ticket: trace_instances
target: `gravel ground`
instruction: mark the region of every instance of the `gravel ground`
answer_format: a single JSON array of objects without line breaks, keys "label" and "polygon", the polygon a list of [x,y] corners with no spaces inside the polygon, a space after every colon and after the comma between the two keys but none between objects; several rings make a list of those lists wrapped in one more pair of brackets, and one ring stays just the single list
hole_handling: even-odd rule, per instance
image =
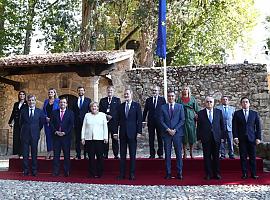
[{"label": "gravel ground", "polygon": [[103,185],[83,184],[42,182],[28,181],[12,181],[8,180],[6,181],[0,180],[0,199],[10,200],[21,199],[38,199],[42,200],[57,199],[101,199],[161,199],[192,199],[190,200],[201,199],[235,199],[242,200],[251,199],[270,200],[270,186],[244,186],[240,185],[224,186],[134,186],[112,185]]}]

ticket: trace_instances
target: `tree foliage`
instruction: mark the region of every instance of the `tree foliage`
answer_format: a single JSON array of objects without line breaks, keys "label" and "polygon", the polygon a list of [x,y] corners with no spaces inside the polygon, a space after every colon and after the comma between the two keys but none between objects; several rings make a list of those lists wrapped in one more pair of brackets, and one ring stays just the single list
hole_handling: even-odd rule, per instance
[{"label": "tree foliage", "polygon": [[[43,34],[37,41],[45,44],[45,49],[49,52],[61,52],[76,51],[124,49],[128,41],[138,41],[139,47],[136,51],[136,62],[141,65],[146,66],[151,66],[158,59],[155,55],[157,32],[158,6],[158,0],[46,0],[1,0],[0,6],[0,25],[0,55],[15,53],[28,53],[32,35],[34,30],[38,30]],[[253,0],[167,0],[167,59],[168,65],[175,65],[221,63],[222,62],[225,51],[233,48],[237,41],[243,37],[244,33],[250,30],[255,24],[256,13]]]}]

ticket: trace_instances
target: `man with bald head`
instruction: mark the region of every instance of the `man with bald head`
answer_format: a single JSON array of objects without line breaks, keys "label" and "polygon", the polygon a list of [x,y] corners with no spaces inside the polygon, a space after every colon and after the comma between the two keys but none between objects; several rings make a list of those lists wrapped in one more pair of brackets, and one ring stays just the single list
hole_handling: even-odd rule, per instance
[{"label": "man with bald head", "polygon": [[217,180],[221,179],[220,170],[219,152],[221,141],[225,140],[224,139],[224,126],[222,112],[221,110],[214,108],[214,98],[208,96],[205,100],[205,109],[198,112],[197,131],[197,137],[198,141],[201,141],[203,148],[204,165],[205,171],[205,179],[208,180],[212,178],[217,179]]}]

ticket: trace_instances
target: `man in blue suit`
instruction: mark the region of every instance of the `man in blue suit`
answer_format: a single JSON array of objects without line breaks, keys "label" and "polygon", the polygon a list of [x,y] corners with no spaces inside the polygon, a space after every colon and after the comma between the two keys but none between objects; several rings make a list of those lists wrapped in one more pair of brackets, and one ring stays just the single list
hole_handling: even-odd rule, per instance
[{"label": "man in blue suit", "polygon": [[29,166],[28,162],[29,158],[29,147],[31,148],[32,168],[32,175],[35,176],[37,175],[37,152],[38,142],[40,138],[40,130],[42,129],[45,118],[42,110],[38,108],[36,108],[36,97],[33,95],[28,95],[27,98],[28,107],[23,109],[21,112],[20,116],[21,138],[23,150],[23,172],[24,176],[28,176],[29,174]]},{"label": "man in blue suit", "polygon": [[219,154],[220,144],[224,139],[224,125],[222,113],[219,109],[214,108],[214,99],[211,97],[206,97],[205,102],[205,109],[198,111],[197,130],[197,137],[198,141],[201,141],[203,148],[203,153],[205,173],[206,174],[205,179],[208,180],[212,178],[212,177],[218,180],[221,179],[220,170],[220,165]]},{"label": "man in blue suit", "polygon": [[[75,159],[81,159],[81,134],[82,126],[85,114],[88,112],[90,108],[89,108],[91,101],[91,99],[84,96],[85,92],[85,91],[84,87],[80,86],[77,89],[79,98],[75,101],[72,107],[72,109],[74,113],[74,119],[75,137],[76,154]],[[86,152],[87,152],[84,148],[84,158],[86,158]]]},{"label": "man in blue suit", "polygon": [[53,176],[59,176],[60,163],[60,159],[61,149],[63,150],[64,158],[64,173],[65,177],[69,176],[70,174],[70,156],[71,136],[71,132],[73,128],[74,122],[74,115],[72,111],[68,109],[67,108],[67,99],[64,97],[62,97],[59,102],[59,105],[60,109],[53,111],[51,117],[50,124],[52,128],[53,138],[53,147],[54,151],[53,164]]},{"label": "man in blue suit", "polygon": [[174,145],[176,157],[177,166],[177,178],[179,179],[183,179],[182,170],[183,163],[182,160],[182,142],[184,134],[184,130],[183,130],[185,119],[183,106],[181,104],[175,103],[175,100],[176,96],[174,92],[175,91],[169,91],[167,95],[168,100],[167,104],[162,105],[161,109],[160,118],[160,122],[162,127],[162,131],[163,135],[162,135],[164,142],[165,157],[166,167],[166,174],[165,179],[170,179],[172,178],[171,171],[171,156],[172,144]]},{"label": "man in blue suit", "polygon": [[155,152],[156,154],[154,142],[155,140],[155,135],[157,135],[158,146],[157,153],[158,156],[161,160],[163,157],[163,145],[161,129],[159,117],[161,110],[161,106],[167,103],[164,97],[160,96],[159,95],[160,88],[158,86],[154,86],[153,89],[153,96],[146,99],[146,101],[143,113],[143,124],[145,124],[146,117],[147,115],[147,122],[149,137],[149,141],[150,157],[148,158],[155,158]]},{"label": "man in blue suit", "polygon": [[121,180],[125,178],[126,170],[126,163],[127,147],[129,148],[130,162],[129,180],[135,180],[135,163],[136,157],[137,141],[137,137],[140,137],[142,133],[142,115],[141,108],[140,104],[132,100],[132,94],[133,94],[131,89],[125,89],[124,94],[125,102],[121,104],[118,108],[118,123],[120,127],[119,133],[120,145],[120,175],[116,179]]},{"label": "man in blue suit", "polygon": [[248,179],[247,158],[248,155],[249,159],[249,164],[251,172],[251,178],[258,179],[258,177],[256,174],[256,145],[260,144],[261,138],[261,126],[260,119],[258,113],[250,109],[249,110],[250,104],[249,99],[246,97],[241,98],[241,103],[242,109],[235,112],[233,119],[233,132],[234,142],[239,145],[242,173],[242,179]]},{"label": "man in blue suit", "polygon": [[226,156],[226,141],[228,145],[228,154],[230,159],[234,159],[233,139],[232,130],[232,121],[235,110],[235,107],[229,105],[229,100],[227,96],[222,96],[221,101],[221,105],[218,105],[216,108],[222,111],[223,118],[224,122],[225,134],[225,138],[223,142],[221,142],[220,149],[220,159],[224,159]]},{"label": "man in blue suit", "polygon": [[[118,155],[119,151],[118,136],[117,138],[118,132],[118,125],[116,120],[117,116],[117,109],[118,107],[121,103],[120,98],[114,96],[114,89],[111,85],[107,87],[107,94],[108,96],[101,99],[99,105],[99,111],[105,113],[108,121],[108,131],[110,136],[111,134],[112,144],[112,148],[114,156],[114,159],[119,159]],[[104,151],[103,156],[106,160],[108,157],[109,145],[109,141],[108,143],[104,143]]]}]

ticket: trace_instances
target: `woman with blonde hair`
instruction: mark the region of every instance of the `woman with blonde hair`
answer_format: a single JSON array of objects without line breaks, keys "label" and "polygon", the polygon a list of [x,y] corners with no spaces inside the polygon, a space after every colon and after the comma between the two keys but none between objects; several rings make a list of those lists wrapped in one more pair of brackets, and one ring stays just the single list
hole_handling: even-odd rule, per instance
[{"label": "woman with blonde hair", "polygon": [[189,144],[190,150],[190,157],[193,158],[193,145],[196,141],[197,140],[196,135],[196,124],[197,112],[199,111],[199,107],[197,102],[193,96],[191,96],[191,92],[189,87],[187,86],[182,87],[181,96],[179,97],[177,102],[180,103],[184,106],[185,118],[184,138],[183,141],[183,151],[184,153],[183,158],[186,159],[187,157],[187,152],[186,154],[187,148],[186,150],[187,144]]},{"label": "woman with blonde hair", "polygon": [[58,98],[56,90],[54,88],[50,88],[48,91],[48,99],[45,99],[43,107],[43,111],[46,118],[44,125],[44,130],[46,138],[47,152],[46,159],[51,159],[53,155],[53,136],[52,129],[50,126],[50,120],[52,112],[53,111],[59,109],[59,98]]},{"label": "woman with blonde hair", "polygon": [[[81,135],[81,140],[83,145],[85,145],[89,156],[89,164],[88,169],[90,178],[100,178],[103,174],[103,151],[104,143],[108,143],[108,132],[106,114],[102,112],[99,112],[99,107],[97,102],[94,102],[90,104],[90,113],[86,113],[83,123]],[[96,166],[94,166],[95,160],[95,156],[97,159]]]}]

